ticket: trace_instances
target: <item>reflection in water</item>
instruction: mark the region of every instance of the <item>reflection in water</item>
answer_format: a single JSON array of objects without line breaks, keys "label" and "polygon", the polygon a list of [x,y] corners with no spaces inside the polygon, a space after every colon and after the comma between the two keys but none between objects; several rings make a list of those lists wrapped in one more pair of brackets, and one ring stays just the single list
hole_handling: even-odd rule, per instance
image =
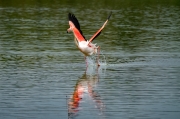
[{"label": "reflection in water", "polygon": [[[95,69],[93,66],[88,66],[84,74],[78,79],[74,89],[74,91],[71,97],[68,102],[68,114],[69,118],[72,118],[78,115],[78,112],[80,112],[83,106],[82,107],[81,102],[88,103],[88,102],[86,101],[91,100],[93,102],[92,106],[97,108],[91,110],[95,110],[97,109],[101,114],[101,116],[104,108],[104,105],[99,94],[95,91],[94,90],[95,86],[98,84],[99,80],[99,72],[100,68],[99,67]],[[91,108],[90,105],[88,104],[88,108]]]}]

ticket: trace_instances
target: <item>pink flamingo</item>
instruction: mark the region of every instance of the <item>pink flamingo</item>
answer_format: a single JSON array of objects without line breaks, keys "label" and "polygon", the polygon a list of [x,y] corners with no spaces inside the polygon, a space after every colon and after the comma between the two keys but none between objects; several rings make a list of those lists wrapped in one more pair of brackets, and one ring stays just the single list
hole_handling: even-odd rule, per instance
[{"label": "pink flamingo", "polygon": [[[95,46],[97,45],[92,43],[92,42],[96,37],[100,35],[101,32],[107,23],[112,13],[111,12],[107,19],[104,23],[102,27],[88,40],[86,40],[80,28],[80,25],[77,19],[74,15],[74,14],[69,13],[68,15],[70,28],[68,30],[67,28],[67,33],[71,31],[72,33],[73,31],[74,36],[74,40],[76,45],[81,52],[85,55],[85,59],[86,61],[86,56],[89,56],[94,54],[98,54],[97,63],[98,66],[100,66],[98,59],[99,59],[100,47],[101,46]],[[87,61],[86,64],[87,66]]]}]

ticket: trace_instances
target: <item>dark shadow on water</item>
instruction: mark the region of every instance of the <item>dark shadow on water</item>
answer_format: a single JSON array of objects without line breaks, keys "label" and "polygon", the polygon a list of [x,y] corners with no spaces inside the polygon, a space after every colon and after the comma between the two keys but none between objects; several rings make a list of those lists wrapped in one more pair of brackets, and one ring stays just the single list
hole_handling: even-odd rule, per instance
[{"label": "dark shadow on water", "polygon": [[[89,66],[84,73],[77,81],[75,87],[74,85],[74,90],[72,94],[72,95],[68,101],[68,118],[71,119],[72,119],[82,114],[84,114],[80,112],[84,111],[88,112],[87,111],[85,108],[88,108],[88,111],[90,110],[94,110],[92,111],[99,115],[103,115],[104,105],[99,94],[95,90],[95,86],[96,88],[99,82],[99,72],[100,68],[99,67],[95,68],[93,66]],[[86,103],[87,107],[86,107],[81,103]],[[91,102],[89,105],[88,102]],[[86,116],[88,115],[83,115]]]}]

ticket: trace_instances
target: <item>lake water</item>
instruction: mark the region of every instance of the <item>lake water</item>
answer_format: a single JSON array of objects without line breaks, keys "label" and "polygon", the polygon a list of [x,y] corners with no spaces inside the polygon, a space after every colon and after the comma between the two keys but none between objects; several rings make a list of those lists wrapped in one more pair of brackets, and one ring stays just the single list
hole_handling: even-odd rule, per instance
[{"label": "lake water", "polygon": [[[12,1],[8,1],[0,0],[0,119],[82,119],[180,119],[180,4],[179,0],[158,1],[154,0],[135,1],[131,0],[124,1],[112,0],[105,1],[101,0],[97,1],[93,0],[90,2],[79,0],[79,2],[75,1],[33,1],[24,0],[24,2],[16,0]],[[106,63],[103,61],[98,69],[92,62],[92,58],[88,58],[88,62],[92,64],[86,68],[84,57],[75,46],[72,33],[68,34],[65,32],[69,27],[67,19],[68,12],[74,13],[80,22],[83,33],[88,40],[102,25],[111,11],[113,12],[110,20],[100,36],[92,41],[101,47],[101,50],[106,59]]]}]

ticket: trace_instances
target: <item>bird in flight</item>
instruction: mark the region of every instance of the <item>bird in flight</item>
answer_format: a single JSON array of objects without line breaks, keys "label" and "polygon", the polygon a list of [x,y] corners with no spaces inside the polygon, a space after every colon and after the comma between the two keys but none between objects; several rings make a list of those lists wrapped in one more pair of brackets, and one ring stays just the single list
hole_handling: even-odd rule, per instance
[{"label": "bird in flight", "polygon": [[[96,55],[97,54],[98,56],[97,61],[97,65],[100,66],[99,61],[98,62],[99,58],[100,50],[100,46],[96,46],[96,44],[94,44],[91,42],[101,34],[101,32],[109,20],[109,17],[110,19],[112,13],[110,13],[107,19],[99,30],[88,40],[85,38],[80,28],[80,25],[77,19],[74,14],[69,13],[68,16],[69,24],[70,28],[67,29],[67,33],[72,32],[73,32],[74,36],[74,40],[76,45],[81,52],[85,55],[85,60],[86,60],[86,56],[90,56],[94,54]],[[87,66],[87,62],[86,61],[86,66]]]}]

